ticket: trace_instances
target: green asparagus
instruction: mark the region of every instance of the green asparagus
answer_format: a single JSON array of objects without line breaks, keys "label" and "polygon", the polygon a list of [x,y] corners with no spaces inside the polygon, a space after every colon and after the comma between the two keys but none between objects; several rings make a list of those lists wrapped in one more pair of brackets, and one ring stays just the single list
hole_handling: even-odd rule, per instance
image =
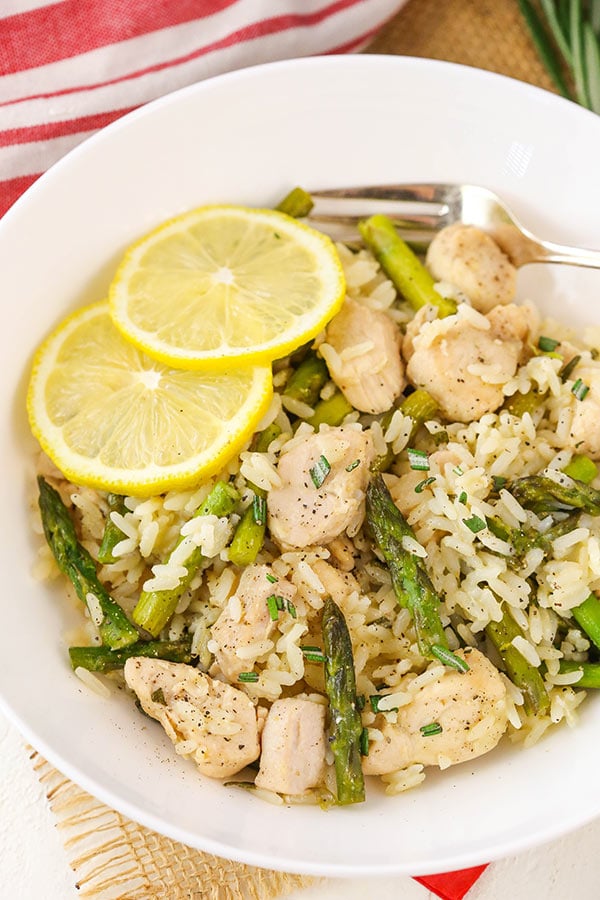
[{"label": "green asparagus", "polygon": [[600,515],[600,492],[581,481],[573,479],[568,480],[566,484],[561,484],[547,476],[538,475],[521,477],[506,487],[524,507],[531,509],[539,515],[544,515],[557,512],[567,512],[575,509],[579,509],[595,515]]},{"label": "green asparagus", "polygon": [[503,661],[508,675],[511,680],[523,693],[525,709],[532,714],[546,714],[550,707],[550,702],[540,670],[526,660],[512,642],[517,637],[523,637],[522,631],[508,611],[504,610],[501,622],[490,622],[485,629],[486,635],[499,654]]},{"label": "green asparagus", "polygon": [[361,736],[363,732],[360,714],[358,710],[352,644],[344,616],[332,598],[326,598],[323,609],[322,628],[325,661],[324,666],[325,689],[329,700],[330,710],[330,745],[334,758],[338,804],[344,805],[365,801],[365,790],[361,762]]},{"label": "green asparagus", "polygon": [[547,392],[540,392],[532,389],[523,394],[518,392],[506,400],[504,404],[503,409],[513,415],[520,418],[526,413],[532,414],[543,402],[547,396]]},{"label": "green asparagus", "polygon": [[571,610],[571,614],[581,628],[596,647],[600,649],[600,601],[595,593],[590,593],[586,600]]},{"label": "green asparagus", "polygon": [[[200,548],[195,548],[183,564],[186,570],[186,575],[182,577],[177,587],[165,590],[149,591],[142,591],[133,613],[133,619],[142,628],[156,638],[172,617],[179,601],[202,565],[204,558]],[[196,516],[215,515],[220,517],[230,515],[239,499],[237,489],[225,482],[217,482],[208,496],[194,514]]]},{"label": "green asparagus", "polygon": [[[78,541],[74,525],[67,509],[63,503],[58,492],[40,476],[38,480],[39,492],[39,504],[45,536],[61,572],[70,579],[80,600],[89,606],[89,594],[97,601],[102,614],[102,620],[97,624],[102,643],[112,649],[127,647],[139,639],[138,632],[128,619],[124,611],[98,580],[96,566],[90,554]],[[97,614],[90,610],[92,617]]]},{"label": "green asparagus", "polygon": [[568,660],[561,660],[559,664],[559,670],[560,674],[582,671],[582,676],[578,681],[573,684],[573,688],[596,689],[600,688],[600,663],[579,662]]},{"label": "green asparagus", "polygon": [[328,368],[324,360],[313,352],[309,352],[290,377],[284,390],[284,395],[302,402],[312,408],[318,402],[321,390],[329,378]]},{"label": "green asparagus", "polygon": [[311,425],[318,431],[320,424],[327,424],[333,426],[341,425],[346,416],[355,410],[352,406],[340,391],[336,391],[333,396],[325,400],[321,400],[315,405],[313,415],[306,420]]},{"label": "green asparagus", "polygon": [[[421,426],[435,416],[439,405],[425,389],[417,389],[407,397],[403,399],[399,406],[391,409],[383,415],[380,421],[384,434],[389,426],[397,407],[406,416],[412,418],[413,424],[409,438],[410,443]],[[386,452],[375,459],[371,466],[371,472],[384,472],[388,470],[395,457],[392,448],[388,445]]]},{"label": "green asparagus", "polygon": [[288,215],[294,218],[301,218],[308,216],[314,204],[310,194],[300,187],[296,187],[289,192],[280,202],[275,209]]},{"label": "green asparagus", "polygon": [[140,641],[122,649],[112,650],[108,648],[99,646],[86,646],[69,648],[70,661],[73,669],[81,667],[96,672],[107,672],[123,668],[127,659],[135,657],[145,657],[183,663],[191,663],[191,640],[181,640],[179,641]]},{"label": "green asparagus", "polygon": [[403,537],[414,537],[414,533],[394,503],[381,475],[376,475],[371,481],[367,490],[366,516],[368,525],[389,569],[395,594],[400,605],[411,612],[417,636],[419,650],[424,657],[436,658],[435,648],[449,649],[440,617],[440,598],[436,593],[422,561],[403,547]]},{"label": "green asparagus", "polygon": [[581,454],[575,454],[572,458],[568,465],[563,468],[563,473],[576,480],[589,485],[598,475],[598,466],[593,460],[586,456]]},{"label": "green asparagus", "polygon": [[514,554],[507,558],[508,565],[517,571],[523,564],[525,556],[531,549],[538,548],[547,553],[552,550],[552,542],[557,538],[572,531],[577,526],[579,519],[579,513],[568,515],[564,520],[557,522],[543,533],[534,528],[525,526],[518,528],[510,527],[496,516],[486,516],[486,523],[491,533],[502,540],[512,545]]},{"label": "green asparagus", "polygon": [[255,493],[254,501],[245,511],[237,526],[232,540],[228,549],[229,560],[235,565],[241,566],[248,565],[254,562],[263,544],[266,528],[266,503],[264,497],[264,490],[259,493]]},{"label": "green asparagus", "polygon": [[271,423],[271,425],[267,426],[264,430],[255,434],[250,446],[250,450],[254,452],[266,452],[273,440],[280,436],[281,432],[280,426],[275,423]]},{"label": "green asparagus", "polygon": [[444,317],[456,313],[457,308],[456,301],[442,297],[435,289],[433,278],[415,254],[399,236],[392,221],[384,215],[375,215],[359,223],[359,229],[364,241],[396,288],[416,311],[424,305],[430,304],[438,308],[440,317]]},{"label": "green asparagus", "polygon": [[128,512],[123,496],[113,493],[109,493],[107,497],[107,501],[109,508],[109,512],[97,558],[99,563],[106,564],[114,563],[116,559],[113,555],[114,548],[118,543],[124,539],[125,535],[111,519],[110,513],[114,511],[122,515]]}]

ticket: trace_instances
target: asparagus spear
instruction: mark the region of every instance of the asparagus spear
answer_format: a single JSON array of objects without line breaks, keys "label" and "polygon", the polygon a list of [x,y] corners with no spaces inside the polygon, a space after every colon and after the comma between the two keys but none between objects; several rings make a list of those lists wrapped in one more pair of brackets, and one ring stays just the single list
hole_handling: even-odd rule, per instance
[{"label": "asparagus spear", "polygon": [[[404,415],[408,416],[414,421],[409,438],[410,443],[420,427],[434,416],[438,408],[438,404],[430,394],[424,389],[417,389],[402,401],[398,407]],[[387,452],[376,458],[371,465],[371,472],[386,472],[394,460],[394,454],[392,448],[388,446]],[[390,424],[396,408],[393,408],[382,416],[381,427],[385,433]]]},{"label": "asparagus spear", "polygon": [[559,673],[565,674],[580,670],[583,673],[581,679],[576,682],[573,687],[589,689],[596,689],[600,688],[600,663],[579,662],[568,660],[561,660],[559,664]]},{"label": "asparagus spear", "polygon": [[266,527],[266,510],[265,491],[255,487],[255,496],[253,502],[245,511],[236,529],[228,550],[229,558],[232,563],[239,566],[248,565],[254,562],[263,544]]},{"label": "asparagus spear", "polygon": [[[156,638],[172,617],[179,601],[184,592],[189,586],[204,561],[201,549],[196,547],[183,564],[186,570],[186,575],[182,577],[176,588],[154,591],[142,591],[133,613],[133,619],[141,627]],[[194,514],[196,516],[210,515],[225,516],[232,512],[239,497],[238,492],[230,485],[224,482],[217,482],[208,496]]]},{"label": "asparagus spear", "polygon": [[591,483],[598,475],[598,466],[592,459],[582,454],[575,454],[572,458],[568,465],[563,468],[562,472],[575,480],[579,481],[587,485]]},{"label": "asparagus spear", "polygon": [[321,390],[330,377],[325,361],[313,352],[309,352],[290,377],[284,391],[284,395],[300,401],[313,408],[318,401]]},{"label": "asparagus spear", "polygon": [[517,392],[506,400],[504,404],[503,409],[515,416],[521,418],[526,412],[532,414],[546,398],[548,392],[541,392],[531,389],[524,394]]},{"label": "asparagus spear", "polygon": [[500,655],[503,661],[510,679],[523,692],[525,708],[529,713],[538,714],[544,714],[548,712],[550,707],[550,701],[544,685],[543,679],[538,669],[527,661],[512,643],[515,637],[523,636],[522,631],[508,611],[504,610],[501,622],[491,622],[486,626],[485,633]]},{"label": "asparagus spear", "polygon": [[420,559],[405,549],[402,544],[402,537],[414,537],[414,533],[394,503],[381,475],[375,475],[367,490],[366,516],[368,525],[389,569],[395,594],[400,605],[410,610],[416,630],[419,650],[424,657],[439,658],[439,649],[447,651],[448,645],[439,614],[440,600]]},{"label": "asparagus spear", "polygon": [[491,533],[502,540],[512,545],[514,549],[514,555],[508,558],[507,563],[514,569],[518,569],[523,563],[523,559],[532,548],[540,548],[546,553],[552,550],[552,542],[557,538],[572,531],[577,525],[579,518],[579,514],[571,514],[565,519],[555,524],[544,533],[530,527],[512,528],[497,517],[491,516],[486,516],[486,523]]},{"label": "asparagus spear", "polygon": [[600,648],[600,601],[595,593],[590,593],[584,602],[571,610],[571,614],[590,640],[594,643],[596,647]]},{"label": "asparagus spear", "polygon": [[311,424],[317,431],[322,423],[334,426],[341,425],[346,416],[354,410],[352,406],[344,396],[341,391],[337,391],[333,396],[325,400],[321,400],[315,405],[313,415],[305,421]]},{"label": "asparagus spear", "polygon": [[338,803],[344,805],[365,801],[365,792],[361,761],[361,737],[363,732],[360,714],[357,707],[356,687],[352,646],[347,626],[342,612],[331,598],[326,598],[323,609],[322,628],[325,661],[324,666],[325,689],[330,703],[330,745],[334,758]]},{"label": "asparagus spear", "polygon": [[250,449],[255,452],[266,452],[270,444],[281,434],[281,427],[274,422],[262,431],[255,434],[250,446]]},{"label": "asparagus spear", "polygon": [[529,508],[541,515],[557,512],[565,512],[575,509],[580,509],[595,515],[600,515],[600,492],[581,481],[572,479],[566,484],[560,484],[547,476],[538,475],[522,477],[516,480],[507,488],[524,507]]},{"label": "asparagus spear", "polygon": [[46,482],[43,477],[38,476],[39,504],[45,536],[60,569],[71,581],[80,600],[88,605],[88,595],[93,595],[97,600],[103,615],[102,621],[97,625],[102,643],[113,649],[123,648],[137,641],[139,637],[137,630],[129,621],[124,611],[98,580],[95,563],[88,551],[79,543],[73,522],[57,491]]},{"label": "asparagus spear", "polygon": [[277,210],[295,218],[301,218],[308,216],[314,205],[313,201],[309,193],[300,187],[296,187],[289,192],[280,202],[275,208]]},{"label": "asparagus spear", "polygon": [[123,668],[128,659],[134,657],[146,657],[184,663],[191,663],[191,640],[181,640],[179,641],[139,641],[127,647],[115,650],[99,646],[93,646],[73,647],[69,648],[70,661],[73,669],[80,667],[97,672],[107,672]]},{"label": "asparagus spear", "polygon": [[391,220],[383,215],[375,215],[359,223],[359,229],[364,241],[396,288],[405,298],[412,307],[416,310],[427,304],[437,306],[441,318],[456,313],[457,307],[455,301],[443,297],[434,289],[434,280],[428,271],[409,247],[399,236]]},{"label": "asparagus spear", "polygon": [[110,513],[115,511],[123,515],[128,511],[124,501],[124,497],[110,492],[107,497],[109,512],[98,554],[98,562],[105,564],[109,564],[116,561],[113,552],[114,548],[125,536],[115,523],[111,520]]}]

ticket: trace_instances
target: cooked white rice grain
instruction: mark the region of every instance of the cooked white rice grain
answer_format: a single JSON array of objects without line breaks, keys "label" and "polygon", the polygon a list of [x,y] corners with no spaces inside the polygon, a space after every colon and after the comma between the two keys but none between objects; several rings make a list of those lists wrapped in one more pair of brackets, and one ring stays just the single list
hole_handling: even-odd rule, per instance
[{"label": "cooked white rice grain", "polygon": [[112,697],[112,692],[104,681],[99,677],[83,667],[75,667],[74,673],[84,685],[96,694],[104,698]]}]

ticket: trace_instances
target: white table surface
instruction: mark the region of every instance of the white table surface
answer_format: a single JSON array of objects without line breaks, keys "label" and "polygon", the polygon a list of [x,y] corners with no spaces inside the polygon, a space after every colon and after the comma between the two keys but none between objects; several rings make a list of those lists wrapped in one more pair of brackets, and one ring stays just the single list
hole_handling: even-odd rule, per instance
[{"label": "white table surface", "polygon": [[[21,736],[0,712],[0,900],[74,900],[81,895],[75,890],[75,880],[43,792],[33,771]],[[468,895],[468,900],[598,900],[600,894],[600,818],[559,841],[493,864],[483,875]],[[434,900],[434,895],[408,877],[379,879],[375,890],[373,880],[327,880],[313,888],[288,895],[284,900],[372,900]]]}]

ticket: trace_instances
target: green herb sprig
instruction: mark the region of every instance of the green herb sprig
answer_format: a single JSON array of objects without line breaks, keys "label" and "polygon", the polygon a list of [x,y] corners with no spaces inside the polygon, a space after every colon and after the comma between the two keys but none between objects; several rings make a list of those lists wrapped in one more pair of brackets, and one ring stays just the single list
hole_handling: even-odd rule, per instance
[{"label": "green herb sprig", "polygon": [[524,0],[518,0],[520,9],[541,61],[558,91],[564,96],[595,112],[600,114],[600,14],[598,0]]}]

